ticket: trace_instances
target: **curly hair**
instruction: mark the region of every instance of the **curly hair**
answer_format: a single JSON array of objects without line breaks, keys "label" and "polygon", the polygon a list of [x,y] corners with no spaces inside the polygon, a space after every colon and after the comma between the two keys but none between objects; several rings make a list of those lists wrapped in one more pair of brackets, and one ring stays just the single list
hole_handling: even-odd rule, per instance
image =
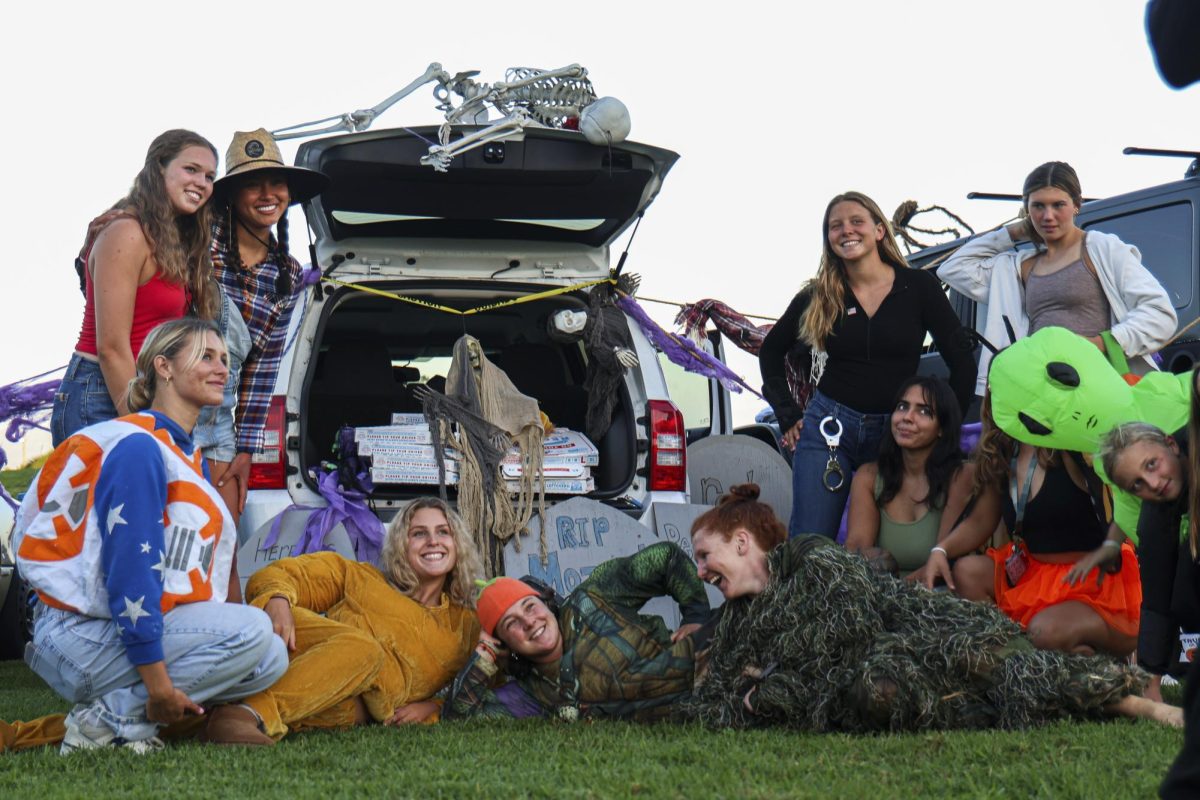
[{"label": "curly hair", "polygon": [[185,149],[194,146],[203,147],[212,152],[215,161],[219,158],[216,148],[200,134],[185,129],[172,129],[161,134],[153,140],[146,154],[144,165],[135,178],[127,195],[113,205],[113,209],[127,212],[137,219],[149,245],[160,272],[170,282],[184,285],[188,289],[197,315],[208,319],[217,315],[219,298],[211,280],[213,273],[210,251],[212,219],[210,204],[206,202],[195,214],[178,214],[168,197],[164,177],[165,168]]},{"label": "curly hair", "polygon": [[413,597],[418,586],[418,579],[407,559],[407,547],[412,519],[418,511],[428,508],[436,509],[444,515],[453,538],[456,552],[455,564],[445,579],[444,588],[452,602],[468,608],[475,608],[475,580],[483,576],[482,561],[474,543],[471,533],[463,520],[443,499],[429,496],[416,499],[394,518],[388,528],[380,559],[381,571],[393,586],[407,596]]},{"label": "curly hair", "polygon": [[718,534],[726,541],[731,540],[736,530],[745,529],[764,552],[769,552],[787,539],[787,531],[770,506],[759,501],[760,487],[753,483],[733,485],[727,494],[720,497],[716,506],[705,512],[695,519],[691,527],[690,535],[694,537],[700,531]]},{"label": "curly hair", "polygon": [[[928,483],[928,495],[918,502],[927,504],[932,508],[944,508],[952,480],[965,461],[960,445],[962,420],[957,400],[948,384],[940,378],[927,376],[915,376],[902,383],[896,395],[893,408],[897,406],[911,387],[921,388],[924,403],[932,407],[939,426],[939,432],[925,463],[925,472]],[[890,423],[885,427],[879,450],[878,472],[882,481],[882,491],[875,502],[880,509],[895,498],[903,484],[904,474],[903,452],[895,440]]]},{"label": "curly hair", "polygon": [[883,224],[886,234],[879,243],[880,258],[886,263],[896,268],[908,268],[908,264],[897,243],[891,223],[872,199],[860,192],[850,191],[835,196],[827,205],[822,222],[821,237],[823,243],[821,260],[816,276],[806,284],[805,289],[812,289],[812,299],[801,319],[799,333],[802,339],[816,350],[825,350],[826,340],[839,316],[844,312],[844,285],[847,275],[845,263],[834,252],[829,242],[828,230],[829,218],[835,205],[844,202],[853,202],[865,207],[876,225]]}]

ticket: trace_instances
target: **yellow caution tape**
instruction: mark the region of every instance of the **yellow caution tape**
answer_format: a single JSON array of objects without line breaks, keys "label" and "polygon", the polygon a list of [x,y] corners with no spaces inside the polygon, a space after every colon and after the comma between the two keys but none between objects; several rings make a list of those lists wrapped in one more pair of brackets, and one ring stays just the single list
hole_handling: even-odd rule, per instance
[{"label": "yellow caution tape", "polygon": [[615,285],[615,279],[605,278],[547,290],[464,310],[458,309],[376,288],[361,284],[343,281],[323,276],[322,281],[335,285],[450,314],[461,316],[468,316],[522,303],[531,302],[607,283]]}]

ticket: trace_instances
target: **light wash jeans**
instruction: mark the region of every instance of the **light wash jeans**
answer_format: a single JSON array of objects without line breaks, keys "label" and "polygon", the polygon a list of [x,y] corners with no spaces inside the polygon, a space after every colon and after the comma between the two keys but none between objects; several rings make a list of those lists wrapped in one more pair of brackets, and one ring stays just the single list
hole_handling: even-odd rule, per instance
[{"label": "light wash jeans", "polygon": [[98,362],[74,352],[54,399],[51,420],[52,443],[55,448],[72,435],[87,426],[117,417],[117,411],[113,403]]},{"label": "light wash jeans", "polygon": [[[134,665],[128,659],[116,624],[111,620],[45,607],[36,620],[33,641],[26,647],[26,660],[30,667],[64,698],[77,704],[71,713],[91,724],[104,725],[126,741],[138,741],[153,737],[161,726],[145,717],[148,693]],[[286,671],[289,662],[285,643],[274,633],[268,615],[254,607],[209,601],[179,605],[164,616],[162,640],[167,671],[175,687],[201,706],[238,700],[267,689]]]},{"label": "light wash jeans", "polygon": [[[864,464],[877,460],[879,447],[885,428],[890,422],[890,414],[863,414],[816,391],[805,410],[804,423],[793,458],[793,507],[788,532],[789,537],[807,533],[836,538],[848,497],[853,472]],[[819,429],[821,420],[829,414],[842,423],[843,429],[836,455],[844,476],[844,482],[838,491],[832,493],[822,483],[830,454],[829,449]]]},{"label": "light wash jeans", "polygon": [[251,337],[241,313],[228,295],[222,289],[222,308],[217,320],[227,347],[229,360],[229,374],[220,406],[208,406],[203,408],[192,433],[193,443],[202,449],[204,455],[209,461],[230,462],[236,455],[235,412],[239,390],[242,367],[251,347]]}]

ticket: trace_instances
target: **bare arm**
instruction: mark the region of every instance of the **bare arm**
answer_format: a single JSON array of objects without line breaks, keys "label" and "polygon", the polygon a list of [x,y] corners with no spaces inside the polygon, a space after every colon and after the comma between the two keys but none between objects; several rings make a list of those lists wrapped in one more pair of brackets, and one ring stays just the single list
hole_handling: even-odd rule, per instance
[{"label": "bare arm", "polygon": [[877,473],[877,463],[869,463],[860,468],[854,475],[850,489],[849,512],[845,545],[846,549],[851,552],[860,552],[877,545],[880,522],[880,511],[876,504],[874,494],[874,486]]},{"label": "bare arm", "polygon": [[129,413],[125,396],[129,382],[135,375],[135,361],[130,345],[130,339],[137,287],[153,276],[154,264],[148,243],[139,224],[131,219],[116,220],[97,237],[89,262],[93,285],[95,308],[97,356],[108,391],[119,414]]}]

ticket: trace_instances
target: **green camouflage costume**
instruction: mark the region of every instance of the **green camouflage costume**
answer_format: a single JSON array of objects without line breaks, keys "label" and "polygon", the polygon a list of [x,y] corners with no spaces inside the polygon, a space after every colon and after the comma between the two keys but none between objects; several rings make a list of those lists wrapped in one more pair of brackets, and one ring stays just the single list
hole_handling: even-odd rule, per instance
[{"label": "green camouflage costume", "polygon": [[[717,727],[784,726],[809,731],[901,731],[982,727],[1020,728],[1063,717],[1097,717],[1103,706],[1141,690],[1145,675],[1135,668],[1100,656],[1087,657],[1035,649],[1018,626],[991,605],[966,601],[872,572],[862,558],[817,535],[792,538],[767,556],[772,578],[762,594],[726,602],[716,625],[707,668],[692,696],[680,709],[681,715]],[[742,699],[754,687],[750,712]]]},{"label": "green camouflage costume", "polygon": [[446,705],[446,718],[476,716],[542,716],[553,713],[567,719],[583,716],[654,720],[668,715],[673,705],[690,692],[694,678],[694,644],[691,636],[672,644],[671,634],[660,617],[637,613],[647,600],[667,594],[679,603],[683,624],[706,622],[709,614],[707,595],[690,559],[674,544],[660,542],[630,556],[604,562],[566,599],[558,615],[564,653],[556,669],[541,667],[494,690],[495,663],[475,653],[454,681]]}]

